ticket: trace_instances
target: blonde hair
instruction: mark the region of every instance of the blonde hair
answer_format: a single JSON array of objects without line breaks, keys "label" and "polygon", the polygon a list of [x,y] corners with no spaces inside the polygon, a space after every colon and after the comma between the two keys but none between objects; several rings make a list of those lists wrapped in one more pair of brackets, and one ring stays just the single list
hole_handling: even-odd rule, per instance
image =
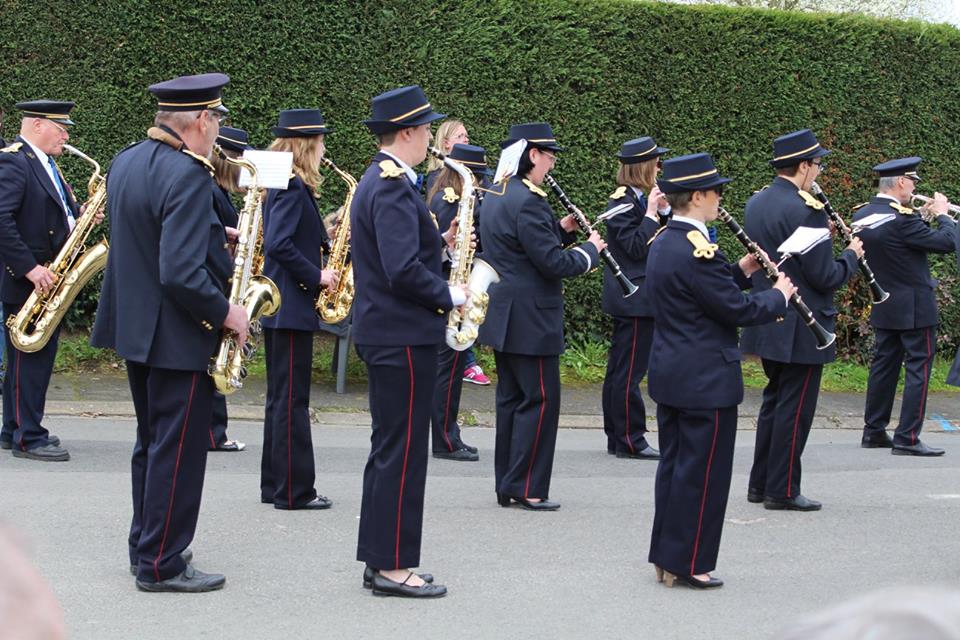
[{"label": "blonde hair", "polygon": [[[446,153],[445,144],[453,135],[455,131],[459,127],[466,128],[462,121],[450,119],[445,121],[438,127],[435,139],[435,146]],[[442,162],[431,155],[428,161],[427,173],[435,170],[443,167]]]},{"label": "blonde hair", "polygon": [[434,181],[427,195],[426,201],[429,206],[435,194],[439,192],[443,192],[446,187],[452,187],[455,192],[459,195],[462,189],[463,181],[459,174],[447,166],[443,166],[442,170]]},{"label": "blonde hair", "polygon": [[272,151],[285,151],[293,153],[293,171],[312,191],[316,192],[322,182],[322,177],[319,171],[319,165],[316,161],[316,150],[322,139],[320,135],[305,137],[282,137],[274,139],[268,149]]},{"label": "blonde hair", "polygon": [[[214,179],[220,187],[229,192],[235,193],[239,193],[244,190],[238,186],[240,171],[240,167],[236,165],[229,163],[214,152],[210,161],[214,168]],[[223,148],[223,152],[231,158],[236,158],[240,156],[238,152]]]},{"label": "blonde hair", "polygon": [[658,157],[638,163],[628,164],[621,162],[616,181],[618,185],[632,187],[637,187],[649,193],[655,185],[656,176],[658,165]]}]

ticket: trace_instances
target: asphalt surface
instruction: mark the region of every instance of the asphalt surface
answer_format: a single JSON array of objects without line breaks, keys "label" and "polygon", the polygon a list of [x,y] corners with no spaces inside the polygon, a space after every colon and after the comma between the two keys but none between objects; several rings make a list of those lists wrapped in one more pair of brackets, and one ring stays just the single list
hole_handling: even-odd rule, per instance
[{"label": "asphalt surface", "polygon": [[[895,585],[955,585],[960,574],[960,545],[956,533],[960,518],[960,435],[931,431],[923,439],[948,451],[936,460],[895,457],[882,450],[861,450],[857,430],[815,428],[804,456],[804,493],[826,504],[818,513],[770,512],[745,500],[747,474],[752,456],[753,433],[746,430],[739,436],[730,502],[716,575],[727,580],[724,588],[707,593],[658,585],[647,559],[656,464],[607,456],[600,431],[568,428],[560,432],[551,497],[564,505],[557,513],[533,513],[496,505],[492,477],[493,429],[467,428],[464,440],[481,447],[479,464],[431,460],[428,478],[422,567],[451,589],[446,599],[422,602],[374,597],[361,587],[361,565],[354,561],[362,470],[368,449],[368,428],[363,414],[355,412],[353,426],[316,426],[317,488],[336,503],[326,512],[283,512],[258,502],[259,422],[233,420],[228,433],[248,443],[247,452],[209,455],[202,513],[193,547],[196,567],[228,575],[224,591],[197,595],[138,593],[127,567],[126,536],[130,513],[128,464],[135,426],[130,418],[54,416],[47,421],[74,456],[70,463],[38,463],[0,455],[0,517],[20,530],[32,544],[31,554],[63,605],[71,639],[227,638],[236,639],[305,638],[768,638],[802,615],[877,588]],[[958,420],[958,395],[944,395],[939,409]]]}]

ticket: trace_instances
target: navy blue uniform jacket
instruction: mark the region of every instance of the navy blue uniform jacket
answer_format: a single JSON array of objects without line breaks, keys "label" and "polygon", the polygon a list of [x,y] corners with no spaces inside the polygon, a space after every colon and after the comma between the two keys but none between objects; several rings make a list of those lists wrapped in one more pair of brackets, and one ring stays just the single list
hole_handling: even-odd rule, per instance
[{"label": "navy blue uniform jacket", "polygon": [[219,219],[224,227],[231,227],[236,228],[239,216],[228,191],[227,191],[215,183],[213,191],[214,199],[214,206]]},{"label": "navy blue uniform jacket", "polygon": [[[793,183],[778,176],[769,187],[753,194],[746,204],[744,227],[747,234],[764,249],[775,263],[782,257],[775,250],[799,227],[828,228],[827,213],[807,206]],[[818,321],[829,331],[834,331],[837,312],[833,299],[835,291],[848,281],[858,270],[855,252],[845,249],[835,260],[831,243],[825,240],[804,255],[791,257],[781,268],[799,289],[799,293]],[[792,307],[787,310],[783,321],[745,329],[742,334],[741,347],[744,352],[755,354],[763,358],[783,363],[822,364],[833,361],[836,356],[835,344],[826,349],[816,350],[816,340]],[[759,291],[771,288],[771,283],[762,272],[753,275],[754,290]]]},{"label": "navy blue uniform jacket", "polygon": [[490,302],[486,319],[479,332],[479,341],[501,352],[525,355],[546,356],[559,355],[564,351],[562,278],[583,274],[598,265],[598,251],[589,241],[570,249],[563,248],[574,236],[563,232],[542,190],[529,186],[518,176],[509,179],[503,194],[490,193],[486,195],[483,206],[484,259],[499,273],[500,281],[489,288]]},{"label": "navy blue uniform jacket", "polygon": [[[23,138],[18,136],[15,143],[21,143],[19,149],[0,152],[0,254],[4,267],[0,281],[0,301],[9,304],[22,304],[34,289],[33,285],[24,275],[38,265],[49,263],[61,249],[69,234],[69,227],[60,197],[43,164]],[[70,190],[64,181],[66,197],[75,217],[79,216],[79,209]]]},{"label": "navy blue uniform jacket", "polygon": [[269,189],[263,208],[264,224],[264,275],[272,279],[281,292],[281,307],[276,315],[262,319],[261,324],[267,328],[312,331],[320,330],[320,320],[315,308],[316,299],[320,289],[321,272],[323,267],[323,250],[329,241],[316,201],[306,184],[298,177],[292,177],[286,190]]},{"label": "navy blue uniform jacket", "polygon": [[91,342],[95,346],[115,349],[122,358],[154,367],[192,371],[205,371],[219,341],[222,325],[229,308],[224,289],[233,264],[224,246],[227,238],[213,205],[213,182],[207,164],[160,141],[149,139],[122,150],[113,160],[107,179],[107,210],[110,223],[110,251]]},{"label": "navy blue uniform jacket", "polygon": [[606,224],[606,241],[610,252],[620,266],[624,274],[638,287],[638,291],[628,298],[624,298],[622,289],[608,267],[604,267],[602,310],[609,315],[628,317],[653,317],[653,311],[646,294],[644,283],[650,240],[660,227],[660,222],[645,215],[648,202],[645,195],[638,196],[631,187],[621,187],[611,195],[607,209],[626,203],[632,204],[633,208],[610,219]]},{"label": "navy blue uniform jacket", "polygon": [[896,218],[874,229],[865,229],[858,234],[863,242],[869,264],[878,282],[891,296],[884,303],[872,306],[870,323],[877,329],[908,330],[934,326],[938,323],[936,292],[937,281],[931,276],[927,253],[949,253],[954,251],[954,234],[956,223],[944,216],[939,216],[938,229],[934,230],[924,223],[919,214],[897,212],[891,199],[875,196],[869,203],[859,209],[854,216],[855,221],[874,213],[896,213]]},{"label": "navy blue uniform jacket", "polygon": [[743,400],[742,357],[737,345],[737,327],[770,323],[786,311],[785,299],[779,291],[770,289],[748,296],[741,291],[750,287],[751,282],[737,265],[728,264],[719,248],[711,259],[693,257],[694,246],[686,236],[697,228],[688,223],[672,220],[652,244],[647,263],[646,292],[654,311],[654,333],[648,375],[648,387],[651,398],[658,403],[685,409],[713,409],[738,405]]},{"label": "navy blue uniform jacket", "polygon": [[359,181],[351,206],[351,252],[356,293],[353,305],[353,340],[360,345],[399,346],[436,345],[443,343],[447,312],[453,307],[448,285],[442,274],[441,259],[443,243],[435,217],[430,213],[419,192],[404,173],[392,178],[378,165],[385,160],[396,166],[386,154],[378,153]]}]

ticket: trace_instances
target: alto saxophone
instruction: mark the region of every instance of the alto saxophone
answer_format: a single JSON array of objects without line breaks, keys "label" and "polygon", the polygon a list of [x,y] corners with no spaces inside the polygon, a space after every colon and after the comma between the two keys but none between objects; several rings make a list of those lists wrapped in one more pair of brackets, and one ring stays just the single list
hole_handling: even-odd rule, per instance
[{"label": "alto saxophone", "polygon": [[53,287],[46,293],[32,292],[16,315],[8,318],[6,324],[12,344],[21,352],[35,352],[41,350],[50,340],[74,300],[85,285],[106,266],[109,245],[107,240],[102,240],[91,246],[87,246],[88,237],[96,225],[95,217],[104,211],[106,204],[106,180],[101,174],[100,165],[91,158],[70,145],[64,144],[64,150],[90,163],[95,168],[88,182],[88,199],[85,203],[84,213],[77,219],[74,229],[52,263],[48,267],[56,277]]},{"label": "alto saxophone", "polygon": [[238,235],[229,302],[245,307],[249,324],[248,339],[242,349],[238,347],[236,336],[232,331],[224,330],[217,353],[207,370],[217,390],[225,396],[241,388],[247,373],[245,364],[256,350],[262,331],[259,322],[260,317],[274,315],[281,306],[280,292],[273,281],[262,274],[263,256],[262,202],[264,190],[257,187],[257,170],[253,163],[242,158],[229,158],[218,145],[213,148],[226,162],[246,169],[251,177],[237,225]]},{"label": "alto saxophone", "polygon": [[437,149],[431,147],[430,152],[461,177],[463,185],[457,212],[458,229],[453,251],[448,285],[453,286],[465,286],[469,292],[469,298],[461,311],[455,307],[448,313],[445,343],[453,350],[460,351],[468,349],[477,340],[479,327],[484,322],[489,302],[488,286],[500,280],[497,271],[485,261],[474,256],[473,234],[476,181],[472,171],[461,163],[450,159]]},{"label": "alto saxophone", "polygon": [[323,157],[321,163],[336,173],[347,185],[347,194],[343,203],[335,236],[331,244],[331,248],[326,267],[328,269],[338,271],[340,277],[336,288],[322,288],[314,305],[323,322],[334,323],[344,320],[350,312],[354,295],[354,284],[352,272],[352,264],[348,261],[350,248],[350,207],[357,183],[354,177],[339,168],[329,158]]}]

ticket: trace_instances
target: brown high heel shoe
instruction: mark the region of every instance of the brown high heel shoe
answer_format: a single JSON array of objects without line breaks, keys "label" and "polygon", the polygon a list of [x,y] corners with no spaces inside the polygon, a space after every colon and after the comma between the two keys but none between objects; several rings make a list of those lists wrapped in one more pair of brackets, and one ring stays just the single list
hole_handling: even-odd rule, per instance
[{"label": "brown high heel shoe", "polygon": [[655,565],[656,579],[658,583],[664,582],[664,573],[665,573],[663,569],[657,565]]}]

